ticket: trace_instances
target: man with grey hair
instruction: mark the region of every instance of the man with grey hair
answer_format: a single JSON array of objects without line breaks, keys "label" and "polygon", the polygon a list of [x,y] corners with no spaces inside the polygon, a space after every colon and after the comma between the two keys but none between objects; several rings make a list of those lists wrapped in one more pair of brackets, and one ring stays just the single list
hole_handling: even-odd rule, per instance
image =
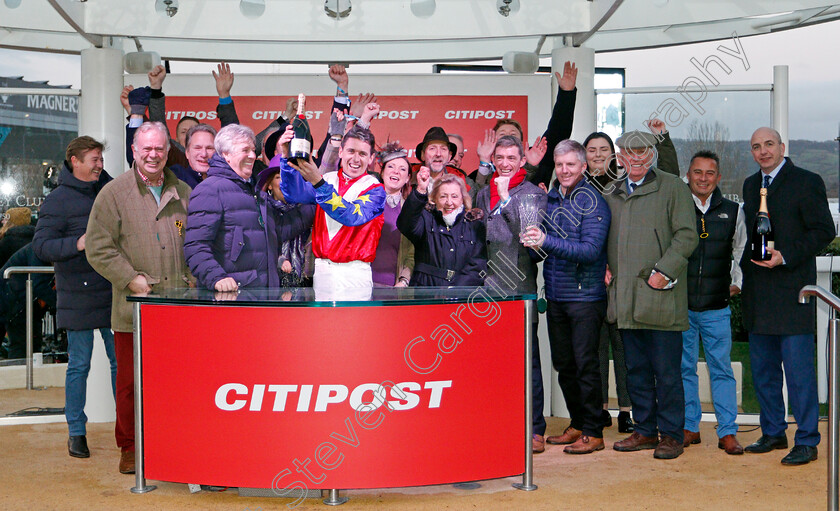
[{"label": "man with grey hair", "polygon": [[584,177],[586,162],[585,149],[577,141],[565,140],[558,143],[553,153],[556,179],[548,194],[546,212],[541,227],[529,226],[523,236],[523,244],[536,250],[545,260],[543,271],[546,288],[548,332],[553,366],[558,372],[558,380],[572,421],[562,435],[547,437],[548,444],[568,444],[563,451],[572,454],[586,454],[604,449],[599,348],[601,326],[606,312],[606,290],[604,282],[607,255],[606,246],[611,216],[609,208],[601,195]]},{"label": "man with grey hair", "polygon": [[660,459],[676,458],[683,453],[685,409],[681,373],[682,333],[689,328],[686,272],[688,260],[698,243],[691,192],[679,178],[652,166],[657,138],[648,132],[630,131],[615,141],[620,150],[618,159],[625,169],[626,177],[613,191],[605,196],[612,214],[608,243],[608,320],[617,322],[625,347],[628,391],[631,398],[636,426],[631,436],[614,444],[614,449],[620,451],[655,449],[654,457]]},{"label": "man with grey hair", "polygon": [[786,380],[790,405],[798,427],[794,437],[795,445],[781,461],[785,465],[801,465],[817,459],[817,447],[819,443],[817,390],[814,363],[815,356],[814,325],[815,304],[798,304],[798,293],[801,288],[816,281],[815,256],[835,238],[835,230],[826,196],[825,184],[820,176],[798,167],[785,155],[785,146],[778,132],[771,128],[763,127],[755,131],[750,140],[752,156],[761,169],[746,179],[743,186],[745,224],[752,225],[759,210],[759,204],[765,201],[773,225],[774,246],[768,248],[770,260],[757,260],[748,244],[740,262],[743,273],[743,324],[749,335],[751,368],[760,410],[761,438],[744,449],[747,453],[762,453],[788,448],[786,410],[782,394],[782,382]]},{"label": "man with grey hair", "polygon": [[134,381],[132,308],[126,300],[127,296],[187,286],[193,281],[184,259],[183,244],[190,188],[176,177],[165,165],[169,148],[169,135],[166,126],[159,122],[148,122],[137,128],[132,146],[134,163],[130,171],[119,176],[102,188],[93,205],[87,225],[85,251],[89,264],[112,285],[111,325],[114,335],[117,364],[116,395],[116,441],[122,452],[119,467],[121,473],[134,473]]},{"label": "man with grey hair", "polygon": [[202,287],[221,292],[230,292],[249,287],[279,287],[278,248],[282,242],[296,237],[310,228],[314,214],[314,206],[306,205],[290,209],[282,214],[279,204],[261,190],[255,190],[251,178],[254,163],[256,159],[254,132],[246,126],[231,124],[221,129],[215,139],[215,153],[210,159],[208,177],[194,189],[190,198],[187,227],[184,248],[188,265]]}]

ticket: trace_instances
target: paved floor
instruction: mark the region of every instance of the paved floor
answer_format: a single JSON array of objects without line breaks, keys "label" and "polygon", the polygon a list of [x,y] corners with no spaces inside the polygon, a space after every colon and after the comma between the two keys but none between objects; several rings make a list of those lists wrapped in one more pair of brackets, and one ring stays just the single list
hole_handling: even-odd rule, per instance
[{"label": "paved floor", "polygon": [[[535,456],[535,481],[540,488],[532,493],[515,490],[509,485],[520,478],[480,482],[480,488],[465,491],[450,485],[391,490],[355,490],[348,492],[352,500],[339,508],[345,511],[361,509],[402,510],[528,510],[551,509],[582,510],[763,510],[825,510],[826,486],[826,445],[820,447],[820,460],[802,467],[784,467],[778,462],[786,452],[778,451],[761,455],[728,456],[718,449],[713,424],[704,424],[701,430],[703,443],[689,447],[679,459],[666,461],[652,459],[652,451],[621,453],[611,450],[612,443],[624,437],[614,427],[605,431],[608,449],[591,455],[577,456],[563,454],[561,446],[549,446],[545,453]],[[0,427],[0,510],[146,509],[150,510],[223,509],[232,511],[285,509],[290,499],[239,497],[235,491],[190,494],[185,484],[157,482],[158,490],[141,496],[129,493],[135,478],[117,473],[119,454],[114,443],[113,423],[88,425],[88,438],[92,456],[84,460],[70,458],[66,452],[66,424],[50,424]],[[566,419],[549,419],[549,433],[557,434],[566,426]],[[300,510],[330,509],[314,498],[296,508]],[[739,438],[744,445],[759,437],[759,431],[741,432]],[[474,433],[475,449],[491,439],[481,439],[480,424]],[[826,424],[821,422],[824,438]]]}]

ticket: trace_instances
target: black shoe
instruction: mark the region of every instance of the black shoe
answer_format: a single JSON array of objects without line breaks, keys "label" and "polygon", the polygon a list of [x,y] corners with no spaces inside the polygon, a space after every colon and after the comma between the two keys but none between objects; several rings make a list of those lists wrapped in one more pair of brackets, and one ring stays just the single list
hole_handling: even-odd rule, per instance
[{"label": "black shoe", "polygon": [[757,442],[751,444],[744,448],[744,451],[750,453],[766,453],[776,449],[787,449],[788,445],[787,436],[774,436],[762,435]]},{"label": "black shoe", "polygon": [[621,433],[631,433],[635,431],[634,425],[629,412],[625,411],[620,411],[617,418],[618,426],[618,431]]},{"label": "black shoe", "polygon": [[601,417],[602,427],[607,428],[611,427],[612,425],[612,418],[608,410],[602,410],[601,415]]},{"label": "black shoe", "polygon": [[818,452],[817,447],[813,446],[795,445],[791,450],[781,461],[782,464],[787,465],[802,465],[818,459]]},{"label": "black shoe", "polygon": [[81,435],[77,436],[70,436],[68,440],[68,449],[70,457],[85,458],[90,457],[90,452],[88,448],[85,435]]}]

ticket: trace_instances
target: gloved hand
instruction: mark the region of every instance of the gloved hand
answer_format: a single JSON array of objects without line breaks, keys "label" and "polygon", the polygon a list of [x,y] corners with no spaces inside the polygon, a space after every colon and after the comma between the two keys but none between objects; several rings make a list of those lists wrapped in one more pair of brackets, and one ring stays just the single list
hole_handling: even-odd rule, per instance
[{"label": "gloved hand", "polygon": [[144,115],[150,101],[151,93],[151,89],[148,85],[144,87],[136,88],[127,94],[131,112],[130,110],[131,115]]}]

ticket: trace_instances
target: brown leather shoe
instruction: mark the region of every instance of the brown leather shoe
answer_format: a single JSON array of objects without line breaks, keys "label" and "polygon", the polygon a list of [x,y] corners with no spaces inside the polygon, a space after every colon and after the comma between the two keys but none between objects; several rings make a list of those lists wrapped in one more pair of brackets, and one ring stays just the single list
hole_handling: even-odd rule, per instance
[{"label": "brown leather shoe", "polygon": [[564,452],[570,454],[587,454],[604,449],[605,447],[603,439],[592,437],[586,435],[582,435],[577,441],[572,444],[568,445],[564,448]]},{"label": "brown leather shoe", "polygon": [[636,451],[648,449],[656,449],[659,443],[657,437],[647,437],[642,435],[637,432],[633,432],[630,436],[623,440],[615,443],[613,445],[614,450],[623,452]]},{"label": "brown leather shoe", "polygon": [[582,435],[582,431],[569,426],[565,429],[563,434],[558,436],[550,436],[546,438],[546,442],[550,444],[557,445],[562,445],[571,444],[577,441]]},{"label": "brown leather shoe", "polygon": [[718,446],[721,449],[725,450],[726,453],[730,455],[740,455],[744,453],[744,450],[734,434],[730,434],[723,437],[719,439]]},{"label": "brown leather shoe", "polygon": [[135,474],[135,452],[130,450],[126,450],[121,452],[121,458],[119,464],[119,469],[120,473],[125,474]]},{"label": "brown leather shoe", "polygon": [[700,432],[694,432],[687,430],[683,430],[684,434],[684,439],[683,446],[688,447],[693,444],[701,444]]},{"label": "brown leather shoe", "polygon": [[543,435],[534,434],[532,438],[532,452],[537,454],[545,451],[545,440]]},{"label": "brown leather shoe", "polygon": [[662,434],[662,439],[659,443],[654,452],[654,458],[659,459],[674,459],[681,455],[684,451],[683,444],[671,437]]}]

